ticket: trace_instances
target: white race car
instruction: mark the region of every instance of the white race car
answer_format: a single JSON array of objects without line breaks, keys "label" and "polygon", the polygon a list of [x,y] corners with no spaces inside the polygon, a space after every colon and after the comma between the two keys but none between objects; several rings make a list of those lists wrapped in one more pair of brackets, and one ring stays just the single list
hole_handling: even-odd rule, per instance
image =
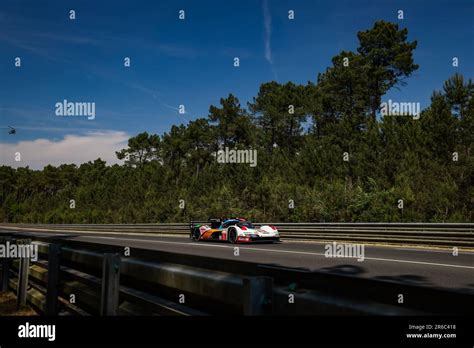
[{"label": "white race car", "polygon": [[268,242],[276,242],[280,241],[279,233],[275,226],[267,225],[256,228],[252,223],[241,218],[236,219],[228,219],[216,224],[216,219],[212,219],[213,224],[211,226],[205,225],[197,225],[191,224],[191,232],[190,237],[196,241],[209,240],[229,241],[232,243]]}]

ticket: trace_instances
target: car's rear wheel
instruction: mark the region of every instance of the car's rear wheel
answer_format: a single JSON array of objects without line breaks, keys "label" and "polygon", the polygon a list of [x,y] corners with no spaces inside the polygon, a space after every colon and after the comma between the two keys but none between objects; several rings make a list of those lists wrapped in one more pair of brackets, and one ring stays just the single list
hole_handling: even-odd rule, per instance
[{"label": "car's rear wheel", "polygon": [[200,237],[200,232],[198,228],[197,228],[196,229],[195,228],[193,232],[192,239],[195,241],[199,241]]},{"label": "car's rear wheel", "polygon": [[231,229],[230,231],[229,229],[229,239],[230,243],[235,244],[237,240],[237,231],[235,229]]}]

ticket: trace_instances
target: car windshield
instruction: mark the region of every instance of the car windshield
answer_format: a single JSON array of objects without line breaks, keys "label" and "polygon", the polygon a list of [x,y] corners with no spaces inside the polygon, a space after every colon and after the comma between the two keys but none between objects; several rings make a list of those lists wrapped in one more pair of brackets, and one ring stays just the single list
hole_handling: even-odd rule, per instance
[{"label": "car windshield", "polygon": [[227,221],[223,223],[222,226],[224,228],[226,228],[230,226],[238,224],[237,223],[237,221]]},{"label": "car windshield", "polygon": [[244,226],[251,229],[254,229],[254,227],[252,223],[247,221],[243,222],[241,222],[237,224],[240,227]]}]

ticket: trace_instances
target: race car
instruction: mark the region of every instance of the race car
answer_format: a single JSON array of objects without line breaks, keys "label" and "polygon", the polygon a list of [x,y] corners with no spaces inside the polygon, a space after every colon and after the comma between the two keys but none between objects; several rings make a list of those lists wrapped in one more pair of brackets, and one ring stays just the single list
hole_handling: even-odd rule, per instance
[{"label": "race car", "polygon": [[256,228],[251,222],[241,218],[231,218],[229,219],[209,219],[210,225],[204,224],[195,224],[191,222],[190,227],[190,238],[196,241],[228,241],[233,244],[238,243],[263,242],[276,242],[280,241],[279,233],[275,226],[266,225]]}]

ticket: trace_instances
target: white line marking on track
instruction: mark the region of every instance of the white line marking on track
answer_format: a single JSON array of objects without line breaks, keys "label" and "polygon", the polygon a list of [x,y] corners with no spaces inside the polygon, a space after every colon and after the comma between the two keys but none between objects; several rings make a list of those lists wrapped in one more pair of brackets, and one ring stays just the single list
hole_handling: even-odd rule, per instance
[{"label": "white line marking on track", "polygon": [[[427,262],[406,260],[392,259],[380,258],[368,257],[363,258],[365,259],[379,261],[405,263],[427,265],[431,265],[444,267],[463,268],[470,269],[474,269],[474,266],[457,265]],[[194,246],[211,247],[229,248],[233,248],[234,246],[217,245],[209,244],[200,244],[189,242],[185,243],[181,242],[161,241],[153,240],[140,240],[132,239],[120,238],[120,240],[125,240],[137,242],[145,242],[167,244],[173,244]],[[304,252],[300,251],[282,250],[269,249],[250,247],[246,247],[241,250],[261,251],[266,252],[286,253],[291,254],[311,255],[324,256],[324,253]],[[116,239],[118,238],[108,237],[92,236],[87,238],[112,239]]]}]

